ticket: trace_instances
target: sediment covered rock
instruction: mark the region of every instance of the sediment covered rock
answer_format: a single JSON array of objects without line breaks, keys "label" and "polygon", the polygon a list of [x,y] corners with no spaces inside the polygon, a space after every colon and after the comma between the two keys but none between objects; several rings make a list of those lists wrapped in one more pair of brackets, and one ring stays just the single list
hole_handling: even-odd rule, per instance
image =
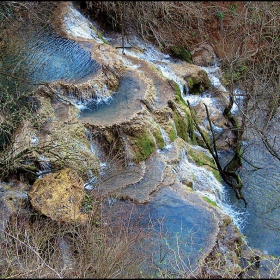
[{"label": "sediment covered rock", "polygon": [[52,174],[48,174],[41,179],[36,180],[28,194],[31,203],[34,209],[35,209],[40,213],[47,216],[56,221],[69,222],[77,222],[84,223],[87,219],[87,214],[81,213],[81,205],[85,195],[84,188],[84,181],[79,177],[75,171],[67,168]]}]

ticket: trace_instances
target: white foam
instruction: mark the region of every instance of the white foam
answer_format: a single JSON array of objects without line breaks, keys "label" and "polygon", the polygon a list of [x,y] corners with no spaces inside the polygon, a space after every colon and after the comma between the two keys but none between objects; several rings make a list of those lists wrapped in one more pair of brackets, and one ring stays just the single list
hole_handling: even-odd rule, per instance
[{"label": "white foam", "polygon": [[69,5],[69,9],[68,13],[67,13],[64,18],[64,22],[66,31],[69,35],[79,38],[77,37],[88,39],[93,39],[97,42],[102,44],[103,42],[98,36],[98,35],[92,27],[93,26],[91,22],[82,15],[79,11],[74,8],[72,3],[70,1]]},{"label": "white foam", "polygon": [[[179,180],[182,181],[184,180],[191,181],[193,185],[193,189],[198,193],[202,195],[207,197],[216,203],[224,213],[228,214],[232,219],[236,226],[240,229],[242,228],[243,214],[238,212],[234,211],[226,201],[227,197],[224,186],[218,181],[212,172],[208,170],[203,167],[198,166],[187,158],[186,154],[184,150],[182,150],[181,155],[181,159],[177,166],[173,168],[173,171],[176,175]],[[209,153],[206,149],[204,153]],[[201,146],[199,150],[203,149]]]}]

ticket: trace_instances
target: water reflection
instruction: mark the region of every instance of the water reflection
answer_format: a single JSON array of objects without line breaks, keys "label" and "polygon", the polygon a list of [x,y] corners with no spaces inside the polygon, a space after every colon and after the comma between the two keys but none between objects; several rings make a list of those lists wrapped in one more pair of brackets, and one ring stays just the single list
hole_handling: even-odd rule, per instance
[{"label": "water reflection", "polygon": [[[176,275],[176,273],[187,273],[196,269],[198,258],[208,249],[213,239],[216,222],[213,213],[201,207],[189,202],[170,188],[161,188],[154,196],[149,204],[143,205],[136,205],[128,201],[109,200],[107,205],[104,205],[104,212],[110,211],[111,215],[117,212],[119,216],[122,209],[125,207],[125,212],[129,214],[129,219],[126,219],[127,223],[131,226],[135,223],[150,234],[140,243],[138,248],[142,254],[150,256],[150,263],[144,263],[143,269],[155,276],[159,268],[166,270]],[[130,212],[133,204],[134,212]],[[149,278],[152,275],[148,274]]]},{"label": "water reflection", "polygon": [[[244,228],[240,231],[247,237],[248,244],[254,248],[260,249],[271,255],[280,256],[280,226],[279,222],[280,212],[280,162],[270,155],[263,145],[262,143],[254,142],[254,145],[248,145],[245,150],[244,155],[245,158],[250,160],[250,163],[261,168],[262,169],[255,170],[251,165],[244,161],[239,173],[243,181],[243,192],[248,204],[247,208],[244,208],[244,204],[242,201],[238,201],[232,191],[229,188],[230,199],[233,207],[240,212],[245,212]],[[228,156],[224,153],[224,160]]]},{"label": "water reflection", "polygon": [[21,35],[25,38],[20,37],[20,35],[16,38],[14,43],[11,42],[6,50],[7,52],[3,62],[4,70],[16,77],[18,77],[31,83],[51,82],[61,80],[68,82],[76,82],[96,72],[101,67],[99,63],[92,59],[90,52],[87,51],[81,48],[77,42],[62,37],[48,30],[32,31],[34,32],[23,30]]}]

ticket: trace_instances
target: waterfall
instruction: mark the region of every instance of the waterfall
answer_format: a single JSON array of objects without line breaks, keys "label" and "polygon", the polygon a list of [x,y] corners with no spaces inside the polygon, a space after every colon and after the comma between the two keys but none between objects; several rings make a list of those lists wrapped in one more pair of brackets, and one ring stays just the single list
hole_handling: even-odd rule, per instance
[{"label": "waterfall", "polygon": [[164,140],[164,145],[165,147],[169,145],[170,143],[170,139],[168,135],[164,129],[160,126],[159,127],[160,131],[162,136]]},{"label": "waterfall", "polygon": [[44,156],[39,156],[39,163],[41,170],[40,169],[37,173],[36,171],[36,175],[38,175],[38,178],[42,178],[42,175],[46,174],[51,172],[51,164],[49,160]]},{"label": "waterfall", "polygon": [[[159,126],[161,133],[162,136],[164,140],[164,147],[162,149],[158,149],[158,151],[160,154],[164,154],[164,152],[170,150],[172,148],[173,144],[170,139],[169,136],[165,130],[160,126]],[[177,136],[177,131],[176,134]]]},{"label": "waterfall", "polygon": [[[193,189],[197,192],[215,202],[220,208],[223,212],[229,215],[232,219],[235,225],[240,229],[243,227],[243,213],[235,211],[230,207],[229,202],[227,202],[227,195],[224,187],[216,178],[213,173],[214,172],[209,171],[203,167],[198,166],[189,160],[186,155],[186,151],[183,149],[181,152],[181,159],[178,165],[172,168],[174,173],[180,182],[186,180],[192,182]],[[207,150],[204,151],[207,152]]]},{"label": "waterfall", "polygon": [[[101,157],[102,153],[97,143],[93,141],[92,135],[88,129],[85,129],[86,135],[90,144],[90,148],[93,153],[97,158],[99,162],[101,170],[100,173],[100,175],[104,175],[106,167],[107,167],[107,163],[101,161]],[[91,170],[88,170],[88,176],[89,180],[84,184],[84,188],[88,190],[92,190],[97,179],[93,174]]]},{"label": "waterfall", "polygon": [[[136,36],[130,39],[130,48],[125,48],[125,54],[150,62],[156,69],[160,70],[164,77],[174,81],[178,84],[181,92],[181,96],[186,100],[190,101],[190,105],[194,105],[201,101],[208,105],[212,104],[215,108],[215,101],[209,93],[205,92],[200,95],[190,95],[189,92],[187,83],[182,78],[175,74],[170,65],[178,63],[168,55],[162,53],[154,46],[151,43],[145,42]],[[226,202],[226,195],[224,187],[215,177],[212,172],[189,161],[184,152],[181,159],[181,160],[177,166],[173,168],[175,174],[181,181],[185,178],[192,178],[193,182],[194,190],[202,195],[207,197],[216,202],[221,209],[230,215],[236,225],[240,228],[241,226],[241,220],[237,214],[233,212]],[[215,61],[214,66],[206,67],[202,67],[207,73],[212,85],[217,88],[223,91],[227,90],[221,85],[220,78],[219,67],[217,61]],[[125,150],[127,157],[127,161],[131,164],[131,156],[132,152],[125,135],[122,131],[120,131]],[[123,61],[124,65],[137,70],[138,65],[134,65],[129,59],[122,54],[123,49],[119,49],[119,59]],[[160,128],[164,141],[165,147],[172,144],[167,134],[164,129]],[[86,38],[87,35],[82,35],[82,30],[71,28],[74,35]],[[169,119],[177,136],[177,130],[173,119]],[[162,149],[159,153],[163,154],[166,149]],[[108,42],[115,39],[106,38]],[[132,47],[137,45],[137,49]],[[139,48],[144,51],[139,52]],[[80,14],[77,18],[81,18]],[[217,126],[215,129],[219,129]]]},{"label": "waterfall", "polygon": [[73,5],[70,1],[69,8],[69,9],[64,18],[64,21],[66,32],[70,35],[74,37],[80,37],[86,39],[91,39],[95,40],[98,44],[103,44],[103,42],[99,37],[97,33],[94,29],[92,25],[89,20],[86,19],[78,10],[74,9]]}]

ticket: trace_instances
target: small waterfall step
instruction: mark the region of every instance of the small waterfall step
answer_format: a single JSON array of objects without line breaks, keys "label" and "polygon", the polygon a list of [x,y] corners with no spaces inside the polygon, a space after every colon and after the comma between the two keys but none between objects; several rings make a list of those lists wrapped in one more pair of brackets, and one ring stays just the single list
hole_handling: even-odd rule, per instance
[{"label": "small waterfall step", "polygon": [[145,172],[146,166],[144,162],[140,162],[139,164],[130,165],[125,168],[120,165],[112,162],[107,165],[106,171],[102,177],[93,185],[93,188],[97,189],[104,194],[111,194],[124,188],[131,184],[134,184],[140,181],[143,177]]},{"label": "small waterfall step", "polygon": [[106,102],[99,104],[88,105],[86,109],[81,111],[79,121],[85,124],[89,124],[95,126],[110,126],[114,124],[126,122],[131,118],[138,112],[142,110],[143,105],[141,104],[140,100],[143,99],[148,89],[146,82],[143,79],[136,71],[129,70],[125,72],[121,78],[120,78],[118,90],[112,94],[112,98],[108,103]]},{"label": "small waterfall step", "polygon": [[123,199],[128,199],[134,201],[135,203],[142,204],[149,202],[149,196],[160,188],[162,184],[163,179],[163,175],[166,165],[163,159],[159,153],[153,152],[145,162],[146,166],[145,173],[142,179],[138,182],[134,184],[131,184],[125,188],[117,192],[117,197]]}]

